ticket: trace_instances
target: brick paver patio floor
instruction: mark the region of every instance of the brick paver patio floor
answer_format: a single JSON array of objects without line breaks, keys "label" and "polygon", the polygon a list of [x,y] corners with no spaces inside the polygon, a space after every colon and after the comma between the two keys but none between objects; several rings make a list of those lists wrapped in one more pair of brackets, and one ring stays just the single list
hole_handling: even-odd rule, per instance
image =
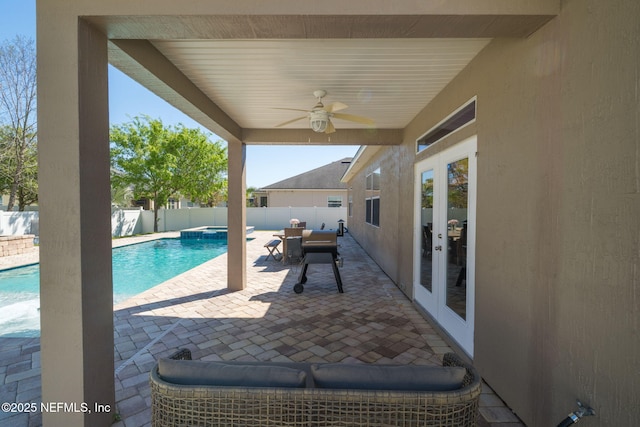
[{"label": "brick paver patio floor", "polygon": [[[338,293],[330,265],[310,265],[303,294],[292,292],[301,267],[295,265],[284,265],[266,257],[268,253],[263,244],[273,238],[273,232],[257,231],[247,236],[253,239],[247,243],[247,289],[231,293],[226,289],[227,273],[227,255],[222,255],[114,307],[115,375],[117,411],[121,418],[116,427],[150,426],[150,403],[149,372],[159,357],[167,356],[179,348],[190,348],[194,359],[219,360],[425,364],[440,364],[442,354],[452,350],[377,265],[348,233],[339,239],[339,251],[345,263],[340,270],[345,293]],[[0,402],[41,402],[39,338],[0,338]],[[485,384],[481,402],[480,426],[521,426],[517,418]],[[41,426],[41,413],[0,413],[0,425],[21,426]],[[37,253],[13,259],[0,259],[0,268],[6,268],[12,264],[37,261]],[[155,235],[114,241],[114,246],[159,237]],[[161,236],[176,236],[171,232]]]}]

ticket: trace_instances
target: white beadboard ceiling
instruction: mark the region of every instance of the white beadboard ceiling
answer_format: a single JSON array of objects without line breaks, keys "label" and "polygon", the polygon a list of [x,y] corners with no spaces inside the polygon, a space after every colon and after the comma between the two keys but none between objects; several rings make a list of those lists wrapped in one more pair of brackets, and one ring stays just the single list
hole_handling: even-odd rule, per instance
[{"label": "white beadboard ceiling", "polygon": [[[459,73],[491,39],[349,39],[165,40],[152,41],[154,46],[237,123],[243,128],[256,129],[269,129],[280,123],[304,115],[303,112],[277,110],[273,107],[311,109],[316,101],[313,95],[315,89],[324,89],[328,93],[324,100],[325,105],[338,100],[350,106],[341,112],[369,117],[375,121],[377,128],[402,129]],[[361,128],[367,126],[335,119],[335,128]],[[300,120],[284,128],[309,128],[308,120]]]}]

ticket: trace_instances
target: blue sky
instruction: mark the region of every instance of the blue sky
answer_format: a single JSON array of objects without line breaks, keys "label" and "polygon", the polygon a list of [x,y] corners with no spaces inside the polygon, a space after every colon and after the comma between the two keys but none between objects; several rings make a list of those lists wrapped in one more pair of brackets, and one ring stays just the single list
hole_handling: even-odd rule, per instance
[{"label": "blue sky", "polygon": [[[247,146],[247,186],[262,187],[338,160],[355,155],[358,146]],[[136,116],[144,114],[160,119],[166,124],[176,124],[181,123],[189,127],[201,127],[200,125],[126,76],[110,65],[109,74],[109,86],[110,120],[112,124],[125,122]],[[36,36],[35,9],[35,0],[0,0],[0,43],[13,39],[18,35],[29,37],[35,40]],[[211,139],[216,140],[221,139],[214,134]]]}]

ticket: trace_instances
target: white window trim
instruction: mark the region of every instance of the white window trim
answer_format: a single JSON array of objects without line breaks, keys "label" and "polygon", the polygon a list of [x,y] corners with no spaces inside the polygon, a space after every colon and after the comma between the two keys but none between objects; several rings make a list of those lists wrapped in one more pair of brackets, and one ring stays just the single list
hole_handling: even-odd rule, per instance
[{"label": "white window trim", "polygon": [[[477,116],[477,111],[478,107],[477,96],[474,96],[431,128],[417,138],[415,142],[416,149],[416,153],[420,153],[426,150],[440,142],[450,136],[470,125],[476,122]],[[444,136],[440,138],[428,146],[422,149],[419,149],[419,141],[434,130],[441,126],[445,122],[465,108],[475,101],[475,113],[473,119]]]}]

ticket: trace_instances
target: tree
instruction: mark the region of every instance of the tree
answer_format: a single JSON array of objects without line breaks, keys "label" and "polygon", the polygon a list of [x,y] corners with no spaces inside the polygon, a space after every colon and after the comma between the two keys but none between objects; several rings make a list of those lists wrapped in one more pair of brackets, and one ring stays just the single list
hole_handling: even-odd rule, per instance
[{"label": "tree", "polygon": [[246,188],[245,196],[246,200],[246,207],[258,207],[258,202],[255,197],[255,192],[259,189],[251,186]]},{"label": "tree", "polygon": [[122,187],[118,187],[111,185],[111,201],[112,207],[123,208],[132,206],[132,202],[134,199],[133,189],[129,186]]},{"label": "tree", "polygon": [[157,231],[158,209],[167,204],[169,198],[184,195],[194,201],[200,202],[213,198],[216,192],[224,185],[226,164],[226,149],[222,147],[220,141],[212,143],[207,135],[198,129],[189,129],[181,124],[174,127],[164,126],[161,120],[145,116],[134,118],[132,122],[112,126],[110,132],[111,148],[112,186],[116,188],[132,186],[137,199],[143,197],[154,200],[154,231]]},{"label": "tree", "polygon": [[226,199],[227,181],[226,177],[227,161],[226,148],[222,146],[221,142],[211,143],[206,135],[198,129],[189,129],[181,126],[175,138],[180,150],[180,157],[175,174],[179,181],[180,192],[191,200],[211,207]]},{"label": "tree", "polygon": [[17,200],[19,210],[23,211],[26,206],[38,200],[37,174],[36,93],[36,54],[33,40],[18,36],[11,42],[7,41],[0,46],[0,124],[4,126],[0,130],[0,190],[9,194],[7,209],[12,210]]},{"label": "tree", "polygon": [[469,180],[468,176],[469,170],[469,166],[468,159],[462,159],[455,162],[448,164],[448,208],[455,208],[466,209],[468,205],[468,184]]}]

